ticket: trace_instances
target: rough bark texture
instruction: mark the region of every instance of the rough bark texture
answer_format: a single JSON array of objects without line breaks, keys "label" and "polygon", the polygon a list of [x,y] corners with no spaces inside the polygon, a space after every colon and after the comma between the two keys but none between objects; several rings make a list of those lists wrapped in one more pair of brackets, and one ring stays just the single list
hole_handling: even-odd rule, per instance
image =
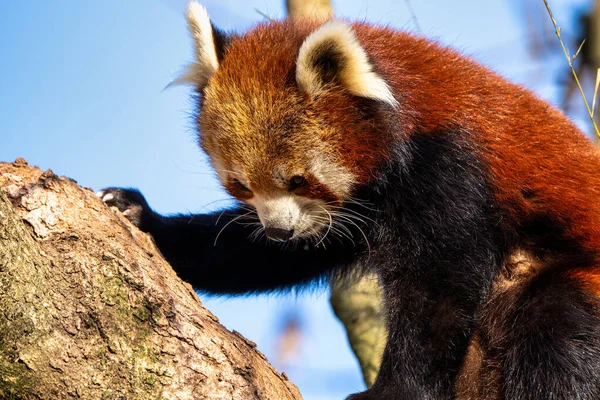
[{"label": "rough bark texture", "polygon": [[333,11],[330,0],[286,0],[286,5],[288,17],[292,19],[309,18],[323,19],[324,20],[333,17]]},{"label": "rough bark texture", "polygon": [[81,188],[74,181],[28,166],[22,159],[12,164],[0,163],[0,398],[65,399],[71,398],[92,399],[301,399],[298,389],[274,369],[251,342],[220,325],[217,318],[204,308],[190,286],[180,280],[158,252],[149,237],[135,228],[117,212],[106,207],[91,190]]}]

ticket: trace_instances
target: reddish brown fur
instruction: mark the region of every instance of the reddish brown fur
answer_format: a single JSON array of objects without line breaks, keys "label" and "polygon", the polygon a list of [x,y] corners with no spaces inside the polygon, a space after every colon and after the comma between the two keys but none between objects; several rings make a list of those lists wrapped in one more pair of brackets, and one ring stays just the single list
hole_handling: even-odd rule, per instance
[{"label": "reddish brown fur", "polygon": [[600,268],[594,268],[592,269],[580,269],[574,270],[569,272],[568,276],[572,277],[579,281],[583,287],[585,291],[594,296],[600,298]]},{"label": "reddish brown fur", "polygon": [[[238,163],[244,170],[256,175],[247,177],[254,187],[270,187],[272,177],[260,173],[269,171],[283,159],[289,162],[290,169],[301,173],[306,163],[302,151],[322,146],[322,138],[329,146],[319,151],[331,154],[354,173],[359,183],[369,182],[373,171],[389,156],[386,152],[390,140],[407,139],[414,131],[427,132],[455,126],[464,128],[476,135],[489,165],[499,202],[509,207],[513,221],[525,221],[534,213],[562,216],[569,227],[567,235],[581,241],[585,249],[600,250],[600,157],[587,138],[560,112],[534,96],[531,92],[500,77],[455,51],[409,34],[359,23],[353,24],[357,37],[369,55],[377,71],[390,85],[400,104],[397,112],[402,123],[395,139],[385,133],[384,121],[363,117],[360,100],[340,90],[332,90],[321,96],[313,98],[300,94],[295,83],[295,61],[302,42],[318,25],[314,23],[295,23],[287,21],[264,24],[231,42],[226,58],[209,84],[206,95],[212,99],[202,110],[199,121],[203,133],[202,146],[210,155],[218,151],[225,160]],[[260,129],[268,140],[257,140],[253,133]],[[307,134],[291,135],[294,129],[302,129]],[[247,104],[254,105],[253,110],[240,108]],[[222,88],[237,88],[234,94]],[[524,192],[534,193],[534,197],[523,196]],[[232,129],[226,134],[218,130]]]},{"label": "reddish brown fur", "polygon": [[[513,299],[525,292],[525,287],[530,283],[532,279],[544,269],[544,263],[528,251],[521,249],[516,249],[506,260],[501,273],[496,279],[492,286],[486,306],[486,314],[489,314],[485,320],[490,322],[485,333],[488,340],[494,341],[501,337],[504,328],[505,314],[508,310],[506,298]],[[482,346],[481,332],[476,332],[471,338],[468,349],[456,382],[457,400],[502,399],[501,392],[502,367],[498,361],[487,353],[488,346]]]},{"label": "reddish brown fur", "polygon": [[299,196],[305,196],[305,197],[321,199],[327,202],[335,202],[337,199],[334,193],[333,193],[324,185],[317,180],[314,176],[309,174],[306,177],[307,184],[292,191]]},{"label": "reddish brown fur", "polygon": [[[215,50],[220,64],[216,70],[199,56],[197,76],[211,76],[206,86],[198,87],[200,142],[230,193],[254,206],[267,235],[275,241],[301,240],[302,248],[285,250],[248,240],[246,227],[231,223],[249,214],[244,206],[216,214],[164,217],[152,212],[138,191],[115,189],[109,191],[122,210],[140,202],[140,226],[148,228],[176,270],[201,290],[232,294],[283,289],[342,271],[353,262],[377,271],[383,282],[390,335],[377,382],[366,392],[350,397],[354,400],[399,398],[462,399],[493,399],[599,398],[600,288],[600,153],[564,115],[522,87],[509,82],[468,58],[423,38],[361,23],[352,24],[353,32],[341,23],[330,24],[306,40],[319,23],[269,22]],[[319,247],[335,223],[349,235],[329,247]],[[217,237],[227,228],[228,243],[218,246],[205,238]],[[365,217],[353,209],[362,199],[371,202]],[[211,27],[195,24],[196,36]],[[349,219],[353,211],[366,230]],[[195,9],[206,26],[209,17]]]},{"label": "reddish brown fur", "polygon": [[[220,152],[223,158],[238,164],[246,171],[256,174],[247,178],[256,187],[270,187],[272,178],[261,173],[272,170],[283,159],[289,161],[293,173],[301,173],[306,161],[302,156],[315,146],[351,170],[359,185],[369,183],[375,170],[392,155],[389,151],[391,141],[408,141],[413,134],[446,132],[456,127],[469,132],[488,168],[496,199],[505,212],[506,226],[515,227],[524,226],[534,218],[546,215],[564,229],[563,236],[577,242],[582,250],[597,254],[600,249],[600,155],[591,143],[568,118],[523,87],[509,82],[468,58],[423,38],[361,23],[353,24],[356,36],[368,54],[376,72],[388,83],[399,104],[396,110],[400,124],[392,129],[378,115],[365,115],[365,102],[332,85],[324,94],[312,98],[299,92],[295,79],[295,64],[302,41],[319,25],[312,23],[275,22],[262,25],[232,43],[225,60],[209,85],[207,96],[213,100],[201,111],[200,127],[206,134],[202,144],[207,153]],[[475,334],[457,384],[459,398],[490,398],[498,396],[500,365],[485,365],[478,340]],[[493,287],[489,308],[521,293],[527,282],[548,264],[552,264],[551,256],[538,253],[531,243],[521,243],[523,247],[533,246],[526,261],[507,260],[508,276],[501,276]],[[600,298],[600,271],[596,270],[577,270],[571,274],[592,294]],[[239,129],[226,136],[227,141],[221,140],[218,129]],[[489,338],[502,331],[491,320]],[[265,129],[260,140],[254,135],[258,129]],[[253,104],[253,110],[239,109],[245,104]],[[233,113],[239,120],[233,124],[229,120]],[[301,129],[305,134],[293,136],[295,129]],[[236,93],[227,92],[223,88],[236,88]],[[324,193],[305,193],[320,198]],[[506,319],[506,315],[498,315],[498,321]],[[501,304],[496,312],[504,312]]]},{"label": "reddish brown fur", "polygon": [[417,128],[421,131],[435,131],[441,128],[455,126],[468,129],[475,135],[490,168],[498,202],[510,210],[513,221],[527,221],[535,212],[539,215],[562,216],[569,229],[566,235],[580,241],[584,248],[596,252],[600,246],[600,155],[590,142],[566,116],[538,98],[525,88],[509,82],[469,59],[449,49],[440,47],[423,39],[415,39],[408,34],[364,25],[354,25],[358,36],[384,77],[398,94],[405,129],[408,134]]},{"label": "reddish brown fur", "polygon": [[[370,180],[372,172],[386,156],[387,145],[392,138],[385,132],[383,123],[377,124],[364,116],[365,107],[361,107],[360,100],[340,90],[331,91],[325,95],[313,98],[298,92],[295,79],[295,62],[300,47],[306,36],[319,25],[312,23],[297,23],[286,22],[261,25],[247,34],[240,40],[233,40],[228,50],[228,55],[211,81],[206,94],[212,101],[206,101],[199,118],[199,123],[203,136],[201,145],[208,154],[221,153],[223,158],[241,166],[243,170],[256,175],[247,177],[256,187],[267,187],[272,181],[270,177],[256,173],[270,171],[283,160],[287,161],[294,173],[302,174],[307,163],[304,157],[305,150],[317,148],[351,170],[358,180],[364,182]],[[261,140],[251,141],[257,131],[261,131],[264,136]],[[302,129],[305,134],[293,135],[295,129]],[[248,104],[253,105],[253,110],[241,108]],[[229,135],[218,133],[224,129],[229,129]],[[235,94],[228,90],[232,87],[236,88]],[[323,142],[329,146],[323,149]]]}]

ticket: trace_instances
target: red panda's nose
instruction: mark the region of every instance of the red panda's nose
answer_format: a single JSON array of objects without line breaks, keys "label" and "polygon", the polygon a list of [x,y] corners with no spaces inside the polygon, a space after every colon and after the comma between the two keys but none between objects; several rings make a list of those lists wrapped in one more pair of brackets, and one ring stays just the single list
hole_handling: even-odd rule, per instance
[{"label": "red panda's nose", "polygon": [[278,241],[286,241],[290,239],[293,235],[294,233],[294,229],[286,229],[271,227],[266,227],[265,230],[267,237],[273,240]]}]

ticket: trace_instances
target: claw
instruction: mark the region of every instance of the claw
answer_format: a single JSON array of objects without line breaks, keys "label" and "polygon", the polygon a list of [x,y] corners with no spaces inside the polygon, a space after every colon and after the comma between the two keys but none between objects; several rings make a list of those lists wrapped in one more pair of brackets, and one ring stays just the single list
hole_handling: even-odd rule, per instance
[{"label": "claw", "polygon": [[114,199],[114,195],[111,193],[109,193],[107,194],[102,197],[102,201],[106,202]]}]

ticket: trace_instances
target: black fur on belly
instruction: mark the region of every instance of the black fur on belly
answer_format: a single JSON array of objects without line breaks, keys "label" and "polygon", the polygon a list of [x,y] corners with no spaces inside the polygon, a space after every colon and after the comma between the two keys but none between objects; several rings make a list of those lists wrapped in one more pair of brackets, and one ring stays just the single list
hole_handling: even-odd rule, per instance
[{"label": "black fur on belly", "polygon": [[356,197],[376,205],[377,210],[367,215],[377,222],[370,228],[371,250],[363,254],[363,262],[379,272],[384,285],[390,332],[381,372],[374,387],[367,392],[378,398],[451,398],[455,379],[474,329],[478,311],[488,295],[491,283],[498,272],[509,246],[509,237],[500,227],[502,212],[495,203],[488,171],[479,154],[480,149],[473,147],[469,132],[461,130],[415,134],[409,142],[398,145],[396,159],[380,171],[374,183],[360,190]]}]

